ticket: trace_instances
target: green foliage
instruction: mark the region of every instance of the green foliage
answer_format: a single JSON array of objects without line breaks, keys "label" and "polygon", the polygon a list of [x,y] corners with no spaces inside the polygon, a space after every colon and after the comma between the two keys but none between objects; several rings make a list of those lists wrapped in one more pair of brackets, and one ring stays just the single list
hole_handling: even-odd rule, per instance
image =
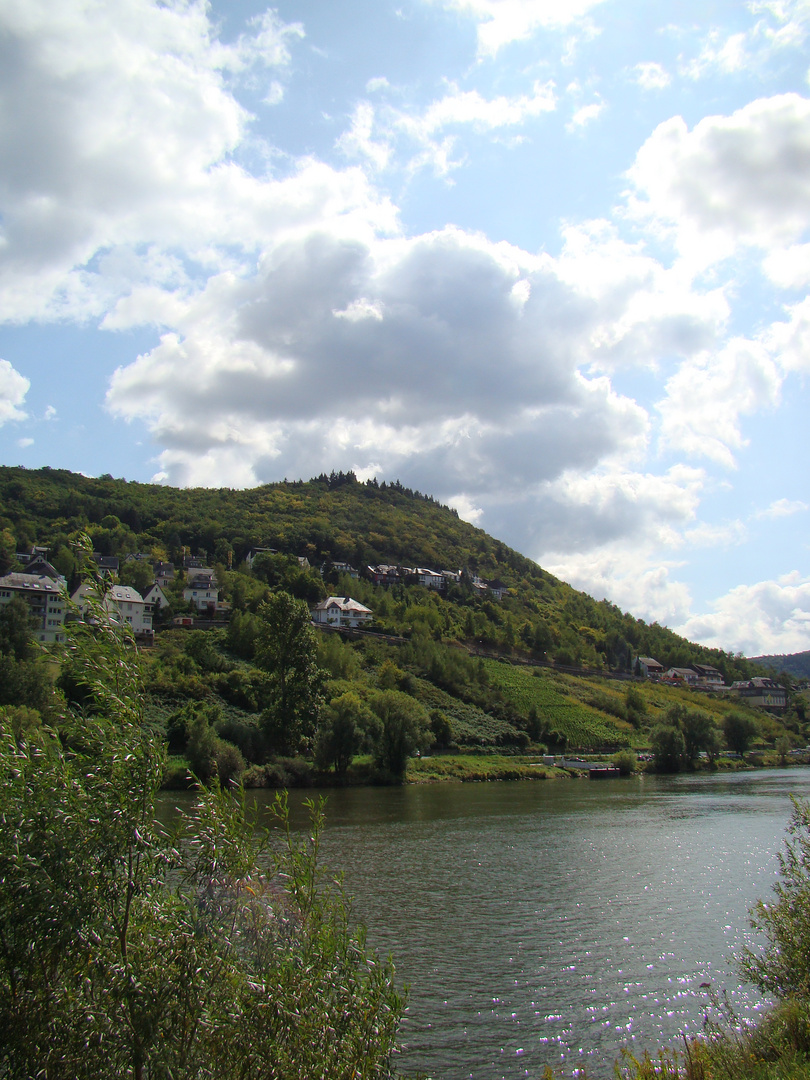
[{"label": "green foliage", "polygon": [[378,718],[360,699],[356,693],[348,692],[334,698],[321,710],[315,744],[315,758],[318,765],[323,768],[333,767],[338,777],[345,774],[354,756],[370,745],[374,745],[380,735]]},{"label": "green foliage", "polygon": [[256,647],[256,663],[269,674],[268,692],[271,701],[262,716],[268,747],[273,752],[284,754],[308,747],[314,735],[322,699],[323,672],[318,668],[316,640],[307,605],[284,592],[277,592],[258,611],[261,620]]},{"label": "green foliage", "polygon": [[401,691],[388,689],[375,692],[368,703],[379,720],[379,726],[374,735],[373,754],[375,765],[398,779],[404,776],[408,757],[418,749],[426,749],[430,743],[429,719],[425,709],[415,700]]},{"label": "green foliage", "polygon": [[621,775],[626,776],[632,775],[636,771],[637,765],[637,757],[633,751],[626,749],[618,752],[612,758],[612,762],[618,768]]},{"label": "green foliage", "polygon": [[522,716],[528,717],[531,709],[535,709],[544,733],[556,732],[565,738],[567,746],[594,746],[613,747],[625,745],[630,741],[628,734],[594,708],[589,708],[565,692],[565,684],[547,670],[486,661],[486,669],[491,683],[499,688],[508,700],[514,704]]},{"label": "green foliage", "polygon": [[739,966],[742,975],[762,990],[779,998],[799,998],[810,1004],[810,872],[810,804],[794,798],[792,815],[788,828],[788,836],[778,856],[780,878],[774,886],[775,902],[769,903],[759,902],[752,912],[752,926],[764,935],[767,943],[762,951],[744,950]]},{"label": "green foliage", "polygon": [[758,734],[758,730],[756,722],[753,718],[745,714],[734,711],[726,714],[722,722],[724,736],[729,750],[744,755]]},{"label": "green foliage", "polygon": [[144,723],[137,656],[119,629],[99,624],[82,630],[73,647],[73,675],[87,690],[91,712],[73,716],[73,738],[61,740],[42,730],[29,731],[22,742],[3,714],[0,722],[0,1075],[14,1080],[37,1076],[94,1080],[99,1077],[169,1077],[262,1080],[381,1078],[392,1076],[390,1060],[404,1001],[394,988],[392,967],[368,954],[363,933],[352,931],[342,893],[326,886],[317,862],[323,809],[313,805],[311,828],[301,842],[291,832],[283,799],[274,806],[284,842],[273,847],[248,818],[243,804],[216,787],[202,791],[187,836],[167,837],[156,824],[154,800],[166,766],[162,749]]},{"label": "green foliage", "polygon": [[686,748],[684,736],[679,726],[668,723],[663,723],[658,725],[652,730],[650,739],[655,769],[659,772],[677,772],[685,756]]}]

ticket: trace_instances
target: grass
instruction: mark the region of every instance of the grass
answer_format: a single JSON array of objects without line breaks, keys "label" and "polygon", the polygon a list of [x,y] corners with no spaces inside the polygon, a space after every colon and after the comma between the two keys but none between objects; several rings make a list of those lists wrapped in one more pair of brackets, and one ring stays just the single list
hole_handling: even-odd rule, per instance
[{"label": "grass", "polygon": [[426,757],[409,760],[406,776],[406,783],[421,784],[443,782],[486,782],[529,779],[539,780],[568,775],[561,770],[539,764],[540,755],[501,755],[488,753],[475,755],[454,754]]}]

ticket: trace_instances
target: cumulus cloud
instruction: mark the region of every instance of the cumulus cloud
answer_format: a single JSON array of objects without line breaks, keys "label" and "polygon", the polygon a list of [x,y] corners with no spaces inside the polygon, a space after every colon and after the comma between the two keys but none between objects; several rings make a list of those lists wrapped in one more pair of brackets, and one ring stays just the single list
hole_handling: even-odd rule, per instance
[{"label": "cumulus cloud", "polygon": [[162,469],[174,480],[200,467],[203,445],[211,482],[219,482],[237,457],[241,482],[267,479],[268,466],[293,476],[319,471],[330,454],[341,456],[340,466],[366,470],[372,461],[405,476],[418,467],[421,485],[439,493],[476,495],[552,478],[575,463],[586,468],[646,437],[646,413],[613,391],[605,378],[585,378],[579,371],[599,309],[558,276],[553,261],[451,229],[420,237],[366,244],[322,232],[279,244],[265,253],[256,276],[218,275],[176,311],[176,331],[165,334],[157,347],[115,373],[108,396],[109,407],[120,416],[146,418],[163,447]]},{"label": "cumulus cloud", "polygon": [[447,8],[456,10],[473,17],[477,24],[478,44],[479,55],[493,57],[507,44],[529,38],[540,29],[564,29],[581,20],[603,0],[515,0],[434,0]]},{"label": "cumulus cloud", "polygon": [[730,255],[741,244],[769,250],[782,247],[803,237],[810,215],[810,100],[793,93],[757,100],[729,116],[711,116],[702,120],[690,131],[682,117],[675,117],[658,126],[639,151],[628,174],[634,189],[629,205],[631,215],[656,224],[672,236],[680,251],[698,264],[709,264]]},{"label": "cumulus cloud", "polygon": [[[179,244],[191,257],[210,263],[207,244],[248,241],[263,190],[229,159],[245,135],[248,116],[225,85],[225,71],[244,71],[256,63],[283,66],[288,59],[287,42],[301,30],[283,26],[271,12],[257,20],[251,33],[229,47],[214,40],[204,3],[157,5],[145,0],[122,0],[114,5],[54,4],[41,0],[12,0],[0,10],[0,108],[5,118],[0,137],[0,157],[7,163],[0,178],[2,229],[0,249],[0,318],[22,321],[32,317],[101,314],[108,299],[97,295],[98,275],[86,267],[97,251],[147,244],[159,235],[166,249]],[[247,206],[248,214],[227,209]]]},{"label": "cumulus cloud", "polygon": [[9,421],[17,421],[26,419],[26,413],[21,409],[30,386],[30,381],[15,370],[11,364],[5,359],[0,359],[0,426]]},{"label": "cumulus cloud", "polygon": [[708,645],[742,652],[747,655],[786,654],[805,650],[810,632],[810,579],[795,571],[775,581],[762,581],[752,585],[740,585],[713,602],[709,613],[690,617],[677,627],[677,632],[692,640],[698,640]]},{"label": "cumulus cloud", "polygon": [[666,383],[666,397],[656,405],[662,417],[661,440],[663,446],[684,452],[691,456],[703,456],[727,467],[735,466],[734,452],[746,445],[740,426],[740,416],[771,408],[778,404],[783,376],[762,344],[737,338],[716,353],[703,353],[682,364],[677,373]]},{"label": "cumulus cloud", "polygon": [[663,89],[670,85],[671,77],[664,67],[656,62],[643,62],[636,65],[632,70],[633,77],[641,88],[648,91]]}]

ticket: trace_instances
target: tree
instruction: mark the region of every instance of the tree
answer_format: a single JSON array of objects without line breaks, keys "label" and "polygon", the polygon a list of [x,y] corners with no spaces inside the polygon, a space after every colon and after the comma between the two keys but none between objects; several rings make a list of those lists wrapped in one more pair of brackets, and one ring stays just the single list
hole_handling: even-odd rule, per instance
[{"label": "tree", "polygon": [[392,967],[367,953],[363,933],[351,930],[343,896],[325,886],[316,861],[323,808],[311,803],[311,828],[301,842],[291,832],[283,798],[274,805],[285,843],[273,849],[246,814],[244,802],[215,787],[201,790],[187,835],[165,836],[156,820],[155,800],[165,769],[165,754],[144,720],[142,686],[136,652],[120,628],[100,623],[82,627],[72,647],[74,673],[86,686],[90,711],[66,716],[66,740],[34,727],[20,740],[0,714],[0,1074],[12,1080],[41,1076],[94,1080],[98,1077],[273,1080],[392,1077],[390,1059],[404,1002],[394,987]]},{"label": "tree", "polygon": [[742,976],[767,993],[779,998],[810,999],[810,879],[810,804],[794,798],[792,815],[788,828],[788,836],[778,857],[780,880],[774,885],[775,903],[759,901],[751,913],[751,926],[765,935],[767,944],[762,951],[744,949],[739,965]]},{"label": "tree", "polygon": [[321,710],[315,744],[315,754],[318,765],[323,768],[333,766],[338,777],[345,774],[354,756],[366,746],[379,723],[371,711],[354,692],[349,691],[333,699]]},{"label": "tree", "polygon": [[370,706],[381,722],[372,752],[376,765],[399,779],[404,775],[408,758],[416,749],[427,748],[430,742],[429,720],[425,709],[413,698],[400,691],[388,689],[375,692],[370,701]]},{"label": "tree", "polygon": [[284,592],[276,592],[259,609],[260,622],[255,649],[256,663],[269,674],[269,691],[271,703],[261,716],[270,751],[282,754],[298,752],[309,745],[315,732],[322,699],[323,674],[317,664],[317,641],[307,605]]},{"label": "tree", "polygon": [[754,719],[742,713],[736,712],[730,712],[725,715],[722,723],[723,731],[727,746],[732,751],[742,755],[746,753],[758,733],[757,725]]},{"label": "tree", "polygon": [[655,766],[656,770],[660,772],[679,772],[681,762],[685,754],[685,743],[684,736],[679,726],[664,723],[655,727],[651,734],[651,743]]},{"label": "tree", "polygon": [[680,726],[684,736],[685,758],[690,765],[694,765],[702,751],[706,751],[709,746],[713,741],[715,726],[710,716],[701,710],[686,709],[680,719]]}]

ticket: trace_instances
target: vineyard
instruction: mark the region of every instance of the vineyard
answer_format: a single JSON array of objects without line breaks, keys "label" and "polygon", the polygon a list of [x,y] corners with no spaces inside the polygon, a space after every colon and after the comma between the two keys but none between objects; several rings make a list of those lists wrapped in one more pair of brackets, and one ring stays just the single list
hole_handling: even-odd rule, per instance
[{"label": "vineyard", "polygon": [[528,715],[534,710],[545,732],[563,735],[569,748],[619,747],[629,745],[632,728],[626,722],[607,716],[599,710],[580,701],[565,691],[563,682],[555,674],[544,669],[525,667],[490,660],[485,662],[491,684],[497,687],[522,715]]}]

